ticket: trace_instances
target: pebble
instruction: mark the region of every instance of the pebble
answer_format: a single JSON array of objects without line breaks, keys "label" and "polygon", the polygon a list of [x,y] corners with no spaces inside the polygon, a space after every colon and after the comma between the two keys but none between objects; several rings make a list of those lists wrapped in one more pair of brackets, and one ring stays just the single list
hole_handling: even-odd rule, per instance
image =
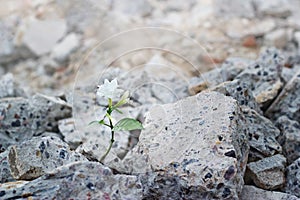
[{"label": "pebble", "polygon": [[[278,189],[282,188],[284,186],[285,182],[285,176],[284,172],[285,170],[286,158],[283,156],[279,154],[273,156],[265,158],[256,162],[251,162],[247,164],[247,168],[245,176],[253,181],[255,185],[263,189],[271,190]],[[247,184],[247,179],[246,182]]]},{"label": "pebble", "polygon": [[251,185],[245,185],[243,188],[243,190],[240,199],[243,200],[263,199],[266,200],[300,200],[296,196],[289,194],[281,192],[273,191],[269,191],[261,189]]}]

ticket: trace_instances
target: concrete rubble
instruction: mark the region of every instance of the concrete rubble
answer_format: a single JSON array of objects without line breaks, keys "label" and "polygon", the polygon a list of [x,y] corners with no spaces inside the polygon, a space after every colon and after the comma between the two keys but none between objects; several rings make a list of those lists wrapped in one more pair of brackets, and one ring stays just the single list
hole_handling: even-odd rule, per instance
[{"label": "concrete rubble", "polygon": [[271,190],[278,189],[283,187],[285,183],[284,168],[285,170],[286,159],[285,157],[279,154],[263,159],[262,159],[256,162],[250,162],[247,166],[246,176],[248,180],[245,181],[253,181],[255,185],[261,188]]},{"label": "concrete rubble", "polygon": [[[104,1],[92,0],[37,0],[27,1],[11,0],[1,2],[0,13],[0,199],[165,199],[282,199],[299,199],[300,119],[300,28],[299,15],[300,3],[296,0],[200,0],[172,1],[150,0],[108,0]],[[111,133],[109,128],[98,124],[88,125],[91,121],[98,120],[104,115],[107,108],[107,100],[96,95],[97,85],[117,77],[120,88],[130,92],[130,102],[120,108],[123,114],[113,112],[113,124],[125,117],[137,119],[145,126],[143,130],[115,131],[115,141],[109,154],[104,160],[100,161],[109,144]]]}]

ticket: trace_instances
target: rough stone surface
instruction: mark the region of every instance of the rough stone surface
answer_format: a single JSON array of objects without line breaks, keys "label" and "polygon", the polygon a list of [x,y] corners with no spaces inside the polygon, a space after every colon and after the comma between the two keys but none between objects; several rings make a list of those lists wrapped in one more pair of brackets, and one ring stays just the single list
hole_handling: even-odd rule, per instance
[{"label": "rough stone surface", "polygon": [[15,180],[11,174],[10,168],[8,160],[8,155],[9,151],[7,150],[1,153],[0,154],[0,175],[1,173],[0,180],[0,184],[3,183],[13,181]]},{"label": "rough stone surface", "polygon": [[14,178],[20,180],[30,180],[41,176],[47,172],[49,172],[58,167],[72,162],[79,161],[84,161],[87,159],[79,153],[72,152],[67,144],[60,140],[59,138],[53,136],[51,137],[36,137],[30,140],[25,141],[20,144],[11,147],[8,155],[8,159],[10,166],[11,172]]},{"label": "rough stone surface", "polygon": [[210,93],[201,93],[195,96],[184,99],[174,104],[169,104],[162,106],[156,106],[151,109],[148,114],[144,125],[145,129],[141,133],[139,142],[135,148],[125,156],[124,161],[127,172],[134,173],[150,173],[145,191],[147,198],[154,199],[159,197],[167,199],[178,198],[194,199],[191,197],[204,198],[212,198],[237,199],[243,184],[243,176],[245,165],[247,161],[248,146],[240,114],[236,101],[219,93],[212,92]]},{"label": "rough stone surface", "polygon": [[129,200],[142,199],[142,187],[140,182],[136,176],[126,175],[114,175],[110,169],[99,163],[82,161],[69,164],[56,169],[54,171],[47,173],[43,176],[30,182],[20,182],[22,183],[15,182],[14,184],[10,183],[0,185],[0,191],[6,191],[1,193],[1,198],[8,199],[13,199],[22,197],[32,199],[111,199],[127,199]]},{"label": "rough stone surface", "polygon": [[215,7],[215,11],[218,16],[220,16],[225,17],[223,16],[232,17],[242,17],[253,18],[255,15],[254,8],[252,4],[252,0],[247,0],[242,2],[238,0],[214,0]]},{"label": "rough stone surface", "polygon": [[300,186],[299,188],[300,182],[300,158],[296,159],[291,165],[288,166],[286,172],[287,170],[287,181],[285,191],[290,194],[292,194],[300,198]]},{"label": "rough stone surface", "polygon": [[244,185],[242,193],[240,199],[243,200],[263,199],[266,200],[300,200],[296,196],[281,192],[272,191],[268,191],[260,189],[254,186],[248,185]]},{"label": "rough stone surface", "polygon": [[9,73],[7,74],[6,74],[0,78],[0,98],[9,97],[25,96],[25,94],[23,90],[18,87],[14,81],[14,79],[13,74]]},{"label": "rough stone surface", "polygon": [[282,146],[277,142],[276,138],[279,136],[280,132],[270,120],[261,115],[255,111],[243,105],[242,110],[246,120],[246,126],[248,130],[248,137],[250,148],[249,161],[255,161],[262,158],[274,155],[274,154],[282,152]]},{"label": "rough stone surface", "polygon": [[276,189],[281,188],[284,186],[285,182],[285,177],[284,173],[286,161],[285,157],[279,154],[273,156],[265,158],[256,162],[252,162],[248,164],[247,163],[247,168],[245,176],[253,181],[255,185],[261,188],[266,189],[272,190]]},{"label": "rough stone surface", "polygon": [[267,45],[269,45],[274,46],[278,48],[282,48],[285,47],[288,41],[288,35],[287,30],[283,29],[278,29],[265,35],[265,41]]},{"label": "rough stone surface", "polygon": [[290,15],[292,10],[292,6],[291,5],[288,1],[284,0],[276,0],[270,1],[258,0],[254,0],[254,1],[258,14],[263,15],[265,15],[277,17],[286,17]]},{"label": "rough stone surface", "polygon": [[28,47],[31,51],[37,55],[43,55],[41,54],[49,53],[51,50],[55,45],[64,35],[67,29],[66,22],[62,19],[58,19],[60,20],[35,20],[31,21],[27,28],[27,29],[24,30],[23,40],[23,44]]},{"label": "rough stone surface", "polygon": [[253,85],[253,84],[245,82],[240,81],[239,79],[235,79],[235,80],[222,83],[211,90],[216,91],[221,93],[227,96],[230,96],[234,98],[238,102],[240,106],[247,106],[252,109],[253,109],[259,113],[263,113],[262,112],[259,105],[255,100],[254,96],[251,90],[250,89]]},{"label": "rough stone surface", "polygon": [[291,119],[300,122],[300,70],[298,70],[298,71],[294,76],[286,85],[276,99],[269,108],[266,113],[267,116],[273,119],[275,119],[281,116],[285,115]]},{"label": "rough stone surface", "polygon": [[220,84],[223,82],[232,80],[249,65],[251,64],[251,61],[247,59],[235,58],[230,58],[226,60],[225,60],[220,68],[216,68],[200,75],[200,77],[195,77],[190,80],[189,87],[189,93],[193,95],[202,91],[208,88],[211,88]]},{"label": "rough stone surface", "polygon": [[254,84],[252,88],[250,88],[256,100],[259,104],[263,104],[268,103],[275,98],[283,85],[283,84],[280,78],[281,74],[281,70],[283,65],[283,59],[278,49],[270,48],[265,51],[261,53],[257,61],[246,69],[240,74],[235,78],[240,80],[241,82],[245,82]]},{"label": "rough stone surface", "polygon": [[16,142],[20,142],[24,140],[29,139],[36,135],[39,135],[46,131],[58,131],[58,120],[65,118],[71,117],[71,109],[69,105],[64,101],[58,98],[46,96],[47,95],[35,94],[31,99],[26,99],[21,97],[13,98],[8,98],[0,99],[0,125],[0,145],[5,149],[10,145]]},{"label": "rough stone surface", "polygon": [[79,47],[80,43],[80,36],[77,34],[72,33],[68,35],[65,38],[53,48],[51,55],[55,60],[59,62],[63,62],[66,61],[70,53],[71,53]]},{"label": "rough stone surface", "polygon": [[300,130],[300,126],[299,122],[292,120],[285,116],[281,116],[276,122],[276,126],[280,129],[281,132],[277,139],[282,146],[283,152],[283,154],[287,159],[288,164],[292,163],[295,160],[300,157],[300,136],[299,138]]}]

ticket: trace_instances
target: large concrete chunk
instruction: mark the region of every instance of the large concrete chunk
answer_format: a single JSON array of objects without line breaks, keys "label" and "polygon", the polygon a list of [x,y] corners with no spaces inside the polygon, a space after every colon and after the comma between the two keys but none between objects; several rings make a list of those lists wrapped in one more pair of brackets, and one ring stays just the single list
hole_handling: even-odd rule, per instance
[{"label": "large concrete chunk", "polygon": [[8,158],[10,166],[11,171],[14,178],[19,179],[27,180],[36,178],[60,166],[73,162],[78,161],[83,161],[87,159],[80,154],[73,152],[69,149],[68,145],[56,137],[43,137],[41,138],[37,137],[30,140],[24,142],[18,145],[11,147],[9,153]]},{"label": "large concrete chunk", "polygon": [[267,158],[265,158],[256,162],[252,162],[247,165],[246,177],[252,180],[255,184],[257,186],[261,188],[266,189],[272,190],[280,188],[284,185],[285,181],[285,177],[284,173],[286,161],[285,157],[279,154],[275,155]]},{"label": "large concrete chunk", "polygon": [[300,130],[300,125],[297,121],[291,120],[287,117],[285,116],[281,116],[276,122],[276,126],[280,128],[281,133],[278,137],[277,139],[280,143],[282,146],[284,156],[287,158],[287,162],[290,164],[291,163],[295,160],[300,157]]},{"label": "large concrete chunk", "polygon": [[30,182],[24,183],[15,182],[14,184],[10,183],[0,185],[0,190],[1,198],[6,199],[16,199],[22,197],[30,199],[129,199],[142,199],[142,187],[136,176],[124,175],[114,175],[110,169],[99,163],[93,162],[76,162],[61,167],[41,177]]},{"label": "large concrete chunk", "polygon": [[128,172],[135,173],[142,173],[149,172],[148,182],[145,182],[145,196],[152,199],[159,198],[175,198],[191,199],[192,197],[203,198],[212,198],[237,199],[243,184],[243,176],[249,149],[239,109],[235,100],[231,98],[215,92],[209,93],[201,93],[195,96],[184,99],[173,104],[168,104],[161,106],[156,106],[151,109],[148,114],[145,121],[145,130],[142,131],[139,142],[135,148],[124,159],[124,163]]},{"label": "large concrete chunk", "polygon": [[242,200],[254,200],[252,199],[259,200],[261,199],[266,200],[300,200],[296,196],[285,193],[273,191],[268,191],[257,188],[254,186],[249,185],[245,185],[243,188],[242,194],[240,198]]},{"label": "large concrete chunk", "polygon": [[292,163],[292,164],[287,167],[287,182],[285,190],[287,193],[292,194],[300,198],[300,186],[299,188],[300,182],[300,158],[299,158]]},{"label": "large concrete chunk", "polygon": [[283,57],[281,57],[280,53],[277,49],[271,48],[260,54],[260,55],[256,62],[243,71],[243,72],[236,77],[238,79],[242,82],[252,83],[254,85],[249,89],[252,91],[255,98],[258,103],[264,105],[262,104],[268,103],[275,98],[283,85],[281,78],[281,72],[283,64]]},{"label": "large concrete chunk", "polygon": [[289,118],[297,121],[300,122],[300,70],[298,70],[298,71],[290,81],[288,82],[279,95],[269,108],[266,113],[269,117],[275,119],[281,116],[285,115],[289,117]]}]

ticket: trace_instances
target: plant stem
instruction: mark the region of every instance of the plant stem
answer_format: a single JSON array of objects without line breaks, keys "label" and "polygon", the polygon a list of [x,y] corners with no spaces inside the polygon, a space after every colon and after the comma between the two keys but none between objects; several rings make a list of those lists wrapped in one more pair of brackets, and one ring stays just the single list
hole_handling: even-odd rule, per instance
[{"label": "plant stem", "polygon": [[110,151],[114,142],[114,134],[113,127],[114,129],[112,122],[110,118],[109,121],[110,125],[109,126],[111,130],[111,137],[110,144],[105,154],[101,157],[100,162],[102,162],[106,157]]}]

